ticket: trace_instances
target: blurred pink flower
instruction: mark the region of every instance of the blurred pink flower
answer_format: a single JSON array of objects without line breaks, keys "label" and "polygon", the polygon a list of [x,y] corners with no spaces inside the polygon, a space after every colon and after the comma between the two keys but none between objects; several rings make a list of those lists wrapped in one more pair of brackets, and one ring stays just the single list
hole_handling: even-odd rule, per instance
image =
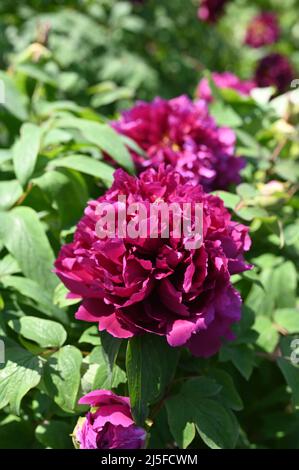
[{"label": "blurred pink flower", "polygon": [[282,54],[276,53],[271,53],[263,58],[258,64],[256,69],[255,76],[255,81],[259,87],[275,86],[278,93],[282,93],[290,89],[291,83],[294,77],[294,70],[287,57],[283,56]]},{"label": "blurred pink flower", "polygon": [[269,12],[262,12],[251,20],[246,32],[245,43],[253,48],[257,48],[275,43],[279,38],[280,34],[280,30],[278,20],[276,14]]},{"label": "blurred pink flower", "polygon": [[228,1],[229,0],[201,0],[200,5],[198,11],[198,18],[203,21],[211,23],[215,23],[224,12],[224,10],[225,6]]},{"label": "blurred pink flower", "polygon": [[111,124],[118,132],[131,138],[146,152],[146,156],[141,156],[132,150],[132,156],[139,172],[149,167],[158,168],[161,163],[169,164],[181,174],[195,184],[202,184],[207,192],[219,189],[226,189],[231,184],[237,184],[241,181],[240,171],[245,165],[245,161],[235,155],[235,144],[236,138],[234,133],[229,127],[218,127],[214,119],[210,116],[207,103],[203,100],[199,100],[195,103],[186,96],[183,95],[168,101],[158,97],[151,102],[139,102],[131,109],[124,112],[119,120]]},{"label": "blurred pink flower", "polygon": [[[220,73],[214,72],[212,74],[212,78],[217,88],[227,88],[232,89],[236,91],[241,95],[248,96],[250,92],[256,85],[253,80],[241,80],[235,75],[230,72],[224,72]],[[197,89],[196,94],[198,98],[206,100],[207,102],[211,102],[213,100],[212,93],[210,88],[208,78],[203,78],[199,83]]]}]

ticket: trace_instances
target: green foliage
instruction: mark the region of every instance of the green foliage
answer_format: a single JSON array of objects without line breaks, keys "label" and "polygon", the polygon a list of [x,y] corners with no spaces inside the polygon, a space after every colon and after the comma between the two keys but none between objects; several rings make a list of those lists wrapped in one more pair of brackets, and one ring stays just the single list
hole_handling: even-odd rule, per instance
[{"label": "green foliage", "polygon": [[186,448],[193,440],[195,435],[194,426],[205,444],[212,449],[227,448],[234,448],[238,437],[238,424],[236,419],[229,409],[224,406],[218,398],[218,394],[222,387],[210,379],[200,378],[190,379],[183,384],[178,395],[173,396],[167,400],[166,405],[168,414],[170,429],[179,447]]},{"label": "green foliage", "polygon": [[169,348],[165,340],[153,335],[148,335],[144,337],[137,337],[130,340],[128,344],[126,358],[126,368],[128,379],[128,386],[131,402],[133,416],[138,424],[142,424],[148,415],[148,404],[156,402],[162,397],[167,386],[173,377],[177,363],[179,351],[173,348]]},{"label": "green foliage", "polygon": [[0,409],[9,404],[12,413],[18,415],[20,412],[21,401],[28,391],[39,384],[41,377],[43,366],[43,364],[40,358],[17,346],[7,347],[6,354],[6,367],[0,370],[0,385],[1,395]]}]

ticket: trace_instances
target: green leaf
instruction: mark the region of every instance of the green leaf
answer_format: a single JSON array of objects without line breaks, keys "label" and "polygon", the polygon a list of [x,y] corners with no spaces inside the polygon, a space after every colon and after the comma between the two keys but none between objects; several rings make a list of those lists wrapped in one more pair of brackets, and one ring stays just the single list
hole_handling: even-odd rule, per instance
[{"label": "green leaf", "polygon": [[53,303],[59,307],[60,308],[62,308],[79,303],[82,300],[79,298],[70,299],[66,297],[69,292],[69,291],[65,286],[64,284],[60,282],[56,287],[54,292],[53,299]]},{"label": "green leaf", "polygon": [[189,395],[195,395],[199,398],[209,397],[214,396],[220,393],[222,386],[213,379],[209,377],[199,377],[190,379],[183,383],[181,390],[184,394]]},{"label": "green leaf", "polygon": [[43,137],[42,144],[42,148],[44,148],[50,146],[68,142],[73,139],[71,133],[60,129],[52,129]]},{"label": "green leaf", "polygon": [[25,338],[33,341],[43,348],[57,348],[63,345],[66,339],[67,334],[65,330],[62,325],[56,322],[50,320],[46,320],[35,317],[29,316],[24,316],[19,319],[11,320],[8,323],[11,328],[16,332]]},{"label": "green leaf", "polygon": [[[166,400],[166,405],[170,429],[176,441],[180,448],[185,448],[192,442],[194,435],[192,425],[194,423],[198,432],[205,443],[210,447],[214,449],[221,448],[235,448],[239,430],[237,421],[233,414],[220,403],[217,399],[212,398],[221,388],[217,383],[212,387],[213,381],[210,379],[200,378],[190,380],[185,383],[178,394]],[[204,386],[205,380],[210,384]]]},{"label": "green leaf", "polygon": [[238,195],[224,191],[216,191],[212,194],[214,194],[222,199],[224,203],[225,207],[230,208],[228,209],[233,209],[237,206],[240,201],[240,197]]},{"label": "green leaf", "polygon": [[54,449],[73,449],[72,443],[71,436],[73,425],[68,422],[51,420],[50,422],[45,422],[37,426],[35,430],[35,435],[37,439],[41,444],[47,448]]},{"label": "green leaf", "polygon": [[143,156],[144,158],[148,158],[148,157],[145,151],[133,140],[127,136],[125,135],[120,135],[121,140],[128,148],[132,150],[139,155]]},{"label": "green leaf", "polygon": [[21,134],[20,138],[16,143],[13,148],[13,161],[15,173],[18,179],[22,186],[25,186],[32,174],[34,170],[40,146],[41,136],[41,132],[39,127],[33,124],[29,123],[24,123],[21,129]]},{"label": "green leaf", "polygon": [[206,445],[213,449],[227,449],[234,448],[236,445],[239,433],[239,428],[238,423],[233,413],[215,400],[208,399],[204,399],[196,405],[195,418],[195,422],[197,430]]},{"label": "green leaf", "polygon": [[[168,448],[170,443],[172,443],[173,439],[172,435],[171,435],[168,422],[167,411],[165,406],[163,405],[156,415],[153,423],[150,429],[149,440],[147,448],[152,449],[159,449]],[[187,429],[185,434],[186,436],[186,442],[188,442],[188,433],[190,443],[194,436],[190,435],[193,431],[191,429]],[[194,434],[195,436],[195,427],[193,424]]]},{"label": "green leaf", "polygon": [[129,152],[123,143],[121,137],[109,125],[83,119],[73,118],[65,118],[58,121],[58,127],[75,128],[80,130],[85,139],[97,146],[111,157],[120,165],[132,173],[134,169],[133,161]]},{"label": "green leaf", "polygon": [[112,369],[115,363],[120,347],[122,343],[122,339],[116,338],[104,331],[103,330],[100,334],[101,340],[101,344],[111,368]]},{"label": "green leaf", "polygon": [[295,307],[296,305],[297,274],[296,268],[293,262],[287,261],[280,266],[275,269],[273,275],[273,280],[272,287],[274,295],[275,303],[276,307],[282,308],[289,307]]},{"label": "green leaf", "polygon": [[3,148],[1,149],[0,150],[0,165],[1,167],[4,163],[4,167],[6,163],[10,163],[11,159],[12,161],[11,149]]},{"label": "green leaf", "polygon": [[9,181],[1,181],[0,184],[0,210],[6,210],[10,208],[15,204],[22,194],[23,192],[22,188],[17,180],[11,180]]},{"label": "green leaf", "polygon": [[80,383],[80,370],[82,359],[81,352],[73,346],[65,346],[52,355],[45,366],[44,379],[45,384],[48,395],[66,412],[73,413],[77,402]]},{"label": "green leaf", "polygon": [[287,181],[290,181],[295,183],[298,181],[299,177],[299,163],[294,161],[288,160],[279,160],[275,166],[275,170],[278,175]]},{"label": "green leaf", "polygon": [[4,86],[4,96],[3,105],[9,112],[20,120],[24,120],[27,118],[27,114],[26,103],[24,94],[20,93],[11,77],[7,74],[1,71],[0,72],[0,80]]},{"label": "green leaf", "polygon": [[285,227],[284,228],[284,239],[287,246],[290,246],[296,243],[299,239],[299,223],[297,222],[298,223],[291,224]]},{"label": "green leaf", "polygon": [[47,291],[53,290],[58,283],[58,281],[52,272],[54,260],[54,255],[41,223],[35,211],[28,207],[18,207],[7,213],[0,212],[0,237],[8,250],[15,258],[25,276],[35,281]]},{"label": "green leaf", "polygon": [[194,422],[194,418],[191,416],[191,412],[183,403],[184,398],[180,396],[178,397],[172,397],[166,401],[166,407],[168,415],[168,421],[171,432],[176,442],[179,447],[184,449],[188,447],[191,443],[195,437],[196,431]]},{"label": "green leaf", "polygon": [[260,280],[260,276],[258,272],[255,270],[249,270],[251,271],[246,271],[242,273],[241,277],[248,279],[259,286],[260,287],[264,290],[264,287]]},{"label": "green leaf", "polygon": [[2,277],[20,272],[20,269],[15,259],[9,254],[5,256],[0,260],[0,278]]},{"label": "green leaf", "polygon": [[25,75],[38,81],[39,82],[45,83],[54,87],[57,87],[57,81],[37,64],[29,63],[22,63],[17,65],[17,70]]},{"label": "green leaf", "polygon": [[64,311],[54,305],[53,306],[52,298],[48,292],[42,292],[40,286],[36,282],[26,278],[19,276],[11,276],[7,275],[0,279],[1,283],[7,288],[12,288],[16,290],[25,297],[20,300],[27,303],[32,299],[36,303],[35,307],[40,311],[46,315],[57,319],[64,323],[68,323],[68,317]]},{"label": "green leaf", "polygon": [[284,328],[289,334],[298,333],[299,333],[299,310],[294,308],[284,308],[280,309],[277,309],[274,313],[274,319],[275,323],[276,323]]},{"label": "green leaf", "polygon": [[175,372],[179,353],[178,349],[172,348],[168,345],[165,339],[154,335],[144,335],[146,336],[132,338],[128,343],[126,359],[126,366],[127,372],[129,393],[131,401],[132,412],[137,424],[142,425],[148,414],[148,404],[157,401],[162,395],[166,387],[172,378]]},{"label": "green leaf", "polygon": [[256,317],[255,322],[253,328],[259,335],[256,341],[257,345],[261,347],[265,351],[269,353],[273,352],[279,341],[279,333],[275,328],[272,322],[268,317],[262,315]]},{"label": "green leaf", "polygon": [[[256,312],[256,315],[262,315],[272,317],[274,310],[278,308],[293,308],[296,304],[296,297],[297,277],[295,265],[291,261],[283,262],[282,264],[283,259],[278,259],[276,264],[275,259],[267,258],[263,257],[260,261],[257,260],[264,268],[259,276],[264,289],[256,284],[252,286],[252,288],[246,300],[246,304]],[[266,267],[268,262],[270,263],[274,262],[274,267]]]},{"label": "green leaf", "polygon": [[116,365],[116,360],[122,340],[117,338],[115,338],[105,332],[99,333],[96,327],[90,327],[81,337],[79,341],[86,342],[97,345],[87,359],[90,366],[84,377],[85,388],[88,391],[98,388],[106,388],[110,389],[116,387],[121,383],[126,382],[126,376],[123,370]]},{"label": "green leaf", "polygon": [[0,422],[0,449],[31,449],[34,439],[34,431],[32,425],[28,420],[20,418],[14,415],[4,415]]},{"label": "green leaf", "polygon": [[113,173],[116,170],[107,164],[89,157],[81,155],[72,155],[63,158],[55,160],[51,165],[57,167],[63,167],[73,169],[78,171],[101,179],[105,183],[107,187],[111,185],[113,181]]},{"label": "green leaf", "polygon": [[214,101],[210,106],[210,111],[219,126],[224,126],[237,127],[241,126],[243,122],[239,115],[237,114],[231,106],[226,105],[222,102],[218,101]]},{"label": "green leaf", "polygon": [[243,207],[236,211],[236,212],[240,218],[244,219],[242,220],[250,221],[256,218],[262,218],[260,219],[267,218],[268,214],[266,210],[260,207]]},{"label": "green leaf", "polygon": [[99,331],[97,327],[97,326],[94,325],[86,329],[81,336],[79,340],[79,343],[86,343],[91,344],[95,346],[99,346],[101,345],[101,341]]},{"label": "green leaf", "polygon": [[88,358],[88,362],[90,365],[86,373],[82,379],[83,388],[85,393],[86,393],[95,389],[109,389],[117,387],[121,383],[125,383],[127,379],[124,371],[118,366],[115,363],[111,364],[102,346],[96,346]]},{"label": "green leaf", "polygon": [[20,412],[20,406],[22,398],[27,394],[29,390],[37,386],[40,382],[43,366],[40,358],[17,346],[13,346],[9,347],[6,347],[6,361],[4,368],[0,368],[0,408],[2,408],[9,404],[12,413],[18,415]]},{"label": "green leaf", "polygon": [[250,200],[256,197],[258,193],[258,192],[253,186],[248,184],[249,183],[241,183],[236,189],[238,195],[244,200]]},{"label": "green leaf", "polygon": [[253,370],[254,364],[254,352],[248,345],[244,344],[238,345],[224,345],[220,351],[220,361],[222,362],[231,361],[247,381],[249,378]]},{"label": "green leaf", "polygon": [[119,100],[126,99],[131,99],[133,96],[133,92],[130,88],[120,87],[113,90],[108,91],[100,93],[98,93],[93,96],[91,101],[92,107],[99,107],[113,103]]},{"label": "green leaf", "polygon": [[85,208],[89,197],[87,185],[83,176],[78,172],[71,170],[62,168],[61,170],[48,171],[39,177],[32,180],[32,182],[40,188],[53,205],[53,207],[57,207],[62,227],[69,227],[77,223]]},{"label": "green leaf", "polygon": [[243,408],[243,403],[241,398],[238,392],[235,387],[233,380],[229,374],[223,370],[214,368],[209,373],[216,381],[222,387],[219,394],[219,397],[223,403],[231,409],[238,411]]}]

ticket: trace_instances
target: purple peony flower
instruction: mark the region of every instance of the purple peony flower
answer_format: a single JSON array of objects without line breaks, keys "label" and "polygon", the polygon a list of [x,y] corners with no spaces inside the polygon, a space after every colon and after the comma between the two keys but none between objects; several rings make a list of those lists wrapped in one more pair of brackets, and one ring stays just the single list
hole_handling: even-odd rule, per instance
[{"label": "purple peony flower", "polygon": [[85,418],[79,420],[74,432],[74,436],[77,444],[80,449],[140,449],[144,447],[146,436],[145,430],[136,426],[132,417],[129,398],[115,395],[113,392],[106,390],[96,390],[87,394],[79,400],[79,404],[87,404],[92,407],[92,411],[88,412]]},{"label": "purple peony flower", "polygon": [[229,0],[201,0],[200,5],[198,11],[198,18],[203,21],[211,23],[214,23],[223,15],[225,6],[228,1]]},{"label": "purple peony flower", "polygon": [[245,43],[250,47],[257,48],[275,43],[279,38],[280,34],[280,30],[278,20],[276,14],[269,12],[262,12],[262,13],[253,18],[248,27],[246,32]]},{"label": "purple peony flower", "polygon": [[294,70],[292,66],[286,57],[278,53],[271,53],[262,59],[258,64],[255,74],[255,81],[259,87],[275,86],[278,93],[282,93],[288,90],[292,81],[294,77]]},{"label": "purple peony flower", "polygon": [[[249,95],[251,90],[256,86],[255,82],[251,80],[241,80],[235,75],[230,72],[226,72],[220,73],[214,72],[212,74],[212,78],[215,84],[219,88],[227,88],[232,89],[236,91],[240,94],[245,96]],[[199,83],[196,93],[197,97],[211,103],[212,99],[213,101],[212,93],[210,88],[208,78],[203,78]]]},{"label": "purple peony flower", "polygon": [[[80,297],[83,301],[76,314],[77,319],[98,323],[99,330],[105,330],[115,337],[127,338],[147,332],[165,336],[172,347],[186,345],[194,355],[206,357],[214,354],[219,350],[223,338],[232,339],[231,325],[240,319],[241,299],[239,294],[231,285],[230,276],[251,268],[244,260],[243,254],[250,246],[248,228],[232,220],[221,199],[205,193],[200,185],[194,186],[170,167],[165,168],[162,164],[158,170],[152,168],[145,171],[138,178],[128,175],[122,170],[116,170],[113,186],[101,198],[90,202],[76,230],[73,242],[63,246],[55,265],[57,275],[70,291],[72,296]],[[119,196],[126,197],[126,204],[175,203],[179,205],[201,203],[203,207],[203,226],[201,247],[187,250],[184,237],[170,230],[167,237],[141,237],[133,239],[127,236],[99,239],[96,232],[99,204],[112,204],[118,215],[123,209]],[[145,226],[150,222],[147,212],[144,218]],[[126,215],[128,225],[133,216]]]},{"label": "purple peony flower", "polygon": [[208,106],[205,101],[199,100],[195,103],[184,95],[168,101],[158,97],[151,102],[139,102],[130,110],[124,112],[120,120],[111,124],[119,132],[133,139],[147,153],[147,158],[139,156],[136,152],[131,152],[139,173],[150,166],[157,169],[161,163],[169,164],[184,176],[192,181],[196,185],[201,183],[206,191],[210,191],[218,189],[226,189],[229,184],[237,184],[241,181],[240,171],[245,165],[245,161],[241,158],[235,156],[235,133],[228,127],[217,127],[214,119],[209,115]]}]

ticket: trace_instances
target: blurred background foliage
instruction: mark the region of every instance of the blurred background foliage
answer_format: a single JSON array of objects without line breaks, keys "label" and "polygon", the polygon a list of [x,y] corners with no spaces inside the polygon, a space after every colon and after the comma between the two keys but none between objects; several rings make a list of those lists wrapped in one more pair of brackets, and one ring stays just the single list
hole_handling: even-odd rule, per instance
[{"label": "blurred background foliage", "polygon": [[52,97],[67,97],[85,105],[91,103],[94,107],[107,106],[116,102],[123,108],[137,96],[141,99],[151,99],[158,94],[168,99],[183,92],[192,95],[199,79],[205,69],[220,71],[229,70],[244,78],[251,78],[257,60],[264,54],[264,50],[241,47],[249,20],[262,9],[277,11],[282,32],[281,41],[271,49],[288,55],[295,68],[299,68],[299,47],[298,0],[252,0],[235,0],[227,3],[225,14],[214,27],[197,19],[198,0],[160,0],[148,0],[140,2],[109,0],[83,0],[78,1],[40,1],[14,2],[2,1],[0,6],[1,20],[0,46],[1,50],[1,65],[18,70],[29,77],[38,77],[45,82],[53,83]]}]

